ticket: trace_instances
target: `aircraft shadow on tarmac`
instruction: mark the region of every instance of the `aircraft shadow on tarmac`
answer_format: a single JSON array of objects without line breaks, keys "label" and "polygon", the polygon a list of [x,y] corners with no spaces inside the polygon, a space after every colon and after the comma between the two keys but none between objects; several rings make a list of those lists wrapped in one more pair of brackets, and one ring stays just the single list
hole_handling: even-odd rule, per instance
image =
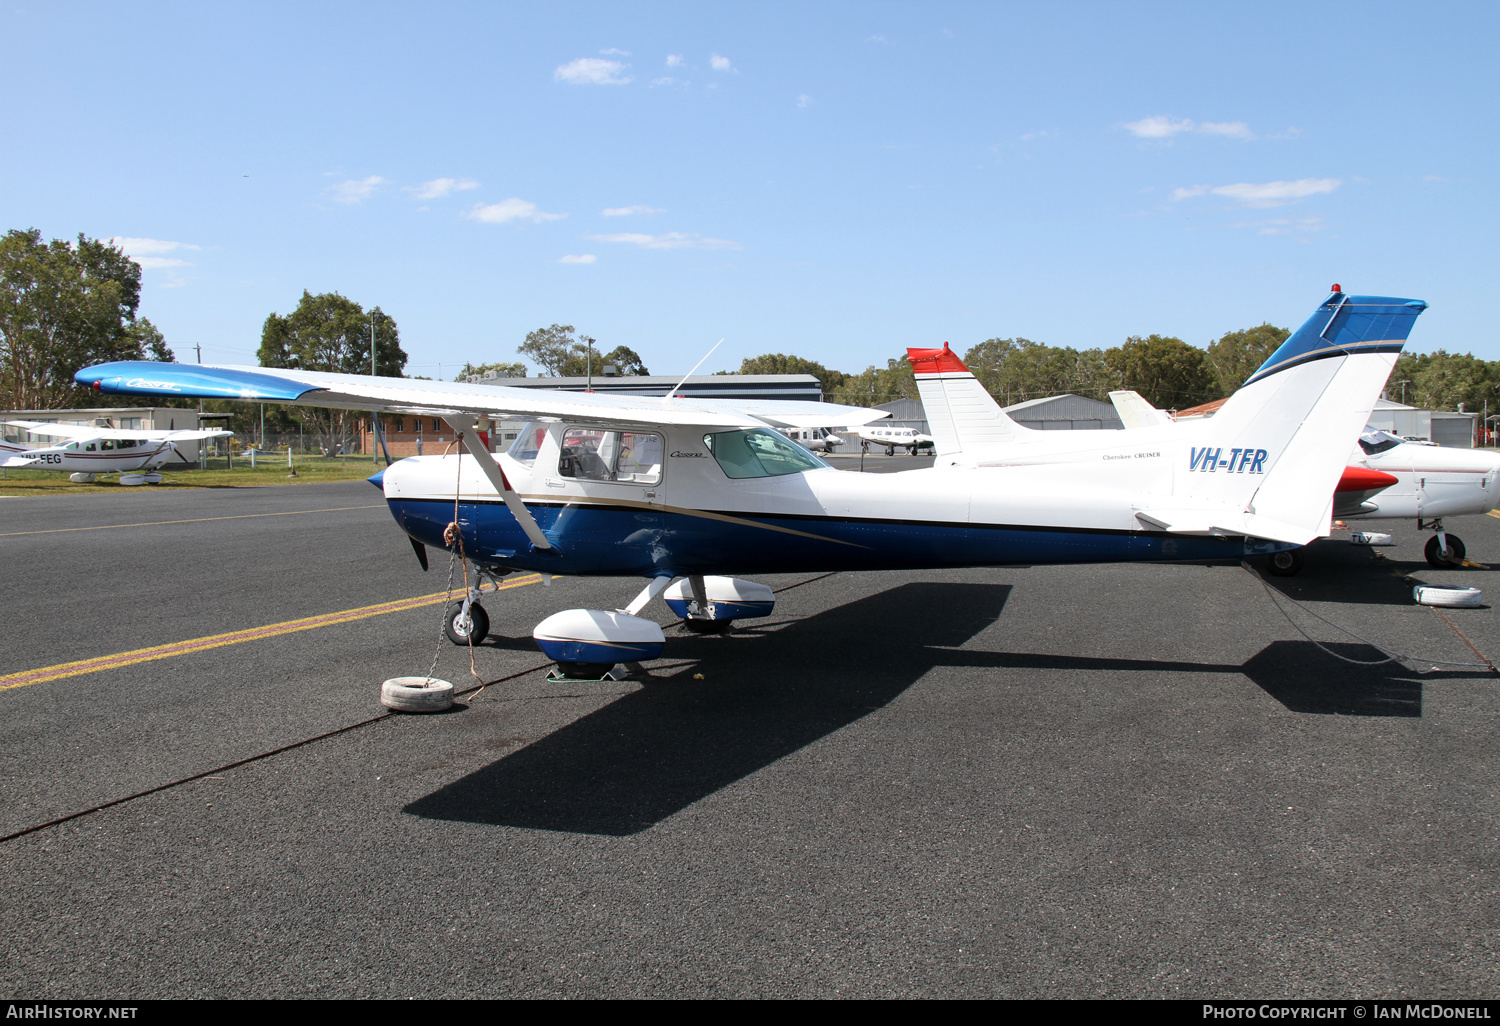
[{"label": "aircraft shadow on tarmac", "polygon": [[[569,832],[622,836],[640,832],[697,801],[885,706],[936,666],[1144,673],[1231,673],[1246,676],[1293,713],[1418,717],[1422,708],[1422,678],[1396,663],[1362,667],[1340,662],[1306,641],[1275,641],[1242,665],[961,650],[962,646],[999,617],[1009,593],[1009,585],[913,583],[824,612],[754,638],[675,637],[674,654],[703,660],[624,697],[407,806],[405,812],[427,818]],[[1325,647],[1349,658],[1374,661],[1380,653],[1362,644],[1331,644]],[[861,644],[870,623],[898,624],[884,644]],[[694,669],[703,669],[709,681],[691,680]],[[1426,678],[1464,677],[1462,673],[1441,673]]]},{"label": "aircraft shadow on tarmac", "polygon": [[1290,578],[1265,577],[1271,587],[1299,601],[1336,602],[1357,605],[1413,605],[1412,578],[1428,583],[1469,583],[1466,576],[1489,571],[1489,566],[1464,567],[1456,571],[1437,570],[1424,560],[1409,561],[1396,558],[1379,549],[1357,546],[1335,539],[1315,542],[1307,548],[1306,565],[1300,573]]},{"label": "aircraft shadow on tarmac", "polygon": [[[1010,585],[912,583],[832,609],[755,637],[673,636],[673,655],[702,661],[647,686],[408,806],[405,811],[421,817],[593,834],[626,835],[644,830],[695,802],[885,706],[1000,616]],[[902,644],[868,644],[871,623],[899,625],[891,632]],[[694,670],[704,672],[708,681],[692,680]]]}]

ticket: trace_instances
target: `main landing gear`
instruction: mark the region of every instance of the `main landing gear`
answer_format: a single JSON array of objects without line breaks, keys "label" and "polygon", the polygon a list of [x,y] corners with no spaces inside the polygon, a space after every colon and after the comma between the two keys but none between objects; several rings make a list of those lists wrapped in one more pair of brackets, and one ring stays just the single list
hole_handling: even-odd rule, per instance
[{"label": "main landing gear", "polygon": [[1295,575],[1302,569],[1305,561],[1301,548],[1274,553],[1266,558],[1265,565],[1268,572],[1273,576],[1288,577]]},{"label": "main landing gear", "polygon": [[1417,526],[1419,530],[1432,529],[1437,533],[1429,539],[1424,549],[1425,558],[1433,567],[1441,569],[1451,569],[1463,565],[1466,559],[1466,549],[1462,539],[1444,530],[1441,518],[1435,518],[1426,524],[1419,517]]},{"label": "main landing gear", "polygon": [[626,608],[611,611],[575,609],[557,613],[538,624],[532,635],[544,653],[557,662],[564,677],[582,680],[600,680],[617,664],[638,662],[658,658],[667,640],[659,624],[638,615],[652,599],[661,596],[676,615],[683,617],[686,630],[703,634],[725,632],[735,619],[769,616],[774,608],[774,595],[766,585],[726,577],[692,576],[675,581],[666,576],[655,578]]}]

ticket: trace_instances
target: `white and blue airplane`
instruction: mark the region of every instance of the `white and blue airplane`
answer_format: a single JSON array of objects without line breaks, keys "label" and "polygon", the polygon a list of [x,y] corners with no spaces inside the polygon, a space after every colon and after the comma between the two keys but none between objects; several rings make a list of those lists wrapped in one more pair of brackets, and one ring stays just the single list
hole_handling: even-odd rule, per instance
[{"label": "white and blue airplane", "polygon": [[[1168,561],[1230,562],[1292,550],[1327,532],[1330,497],[1369,410],[1425,302],[1334,294],[1211,419],[1187,431],[1095,432],[1088,448],[965,465],[940,458],[933,468],[877,476],[840,472],[771,428],[869,423],[881,412],[826,404],[611,396],[259,368],[123,363],[84,368],[75,380],[106,394],[201,396],[442,416],[461,436],[467,455],[404,458],[374,476],[395,519],[423,556],[426,546],[456,548],[485,571],[640,577],[649,583],[624,610],[568,610],[545,619],[532,635],[568,675],[601,675],[615,664],[657,658],[666,642],[660,625],[637,614],[661,596],[692,630],[710,631],[772,611],[771,590],[740,575],[792,572]],[[479,439],[489,420],[531,418],[508,453],[490,454]],[[471,597],[450,612],[450,626],[477,641],[488,623]]]},{"label": "white and blue airplane", "polygon": [[159,483],[163,477],[156,471],[177,453],[176,443],[220,437],[233,436],[231,431],[216,429],[166,431],[106,428],[25,420],[7,420],[5,424],[32,434],[61,438],[66,441],[39,447],[22,442],[9,442],[0,437],[0,467],[50,470],[68,472],[75,483],[92,483],[99,474],[120,473],[119,483],[126,486]]}]

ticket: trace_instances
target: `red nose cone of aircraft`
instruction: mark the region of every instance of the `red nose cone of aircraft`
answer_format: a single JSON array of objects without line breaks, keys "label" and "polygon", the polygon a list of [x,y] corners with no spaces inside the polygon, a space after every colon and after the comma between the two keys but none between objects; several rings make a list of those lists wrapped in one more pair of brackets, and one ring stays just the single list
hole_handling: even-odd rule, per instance
[{"label": "red nose cone of aircraft", "polygon": [[1374,491],[1386,488],[1397,483],[1398,479],[1394,475],[1363,467],[1347,466],[1335,490],[1337,492],[1353,492]]}]

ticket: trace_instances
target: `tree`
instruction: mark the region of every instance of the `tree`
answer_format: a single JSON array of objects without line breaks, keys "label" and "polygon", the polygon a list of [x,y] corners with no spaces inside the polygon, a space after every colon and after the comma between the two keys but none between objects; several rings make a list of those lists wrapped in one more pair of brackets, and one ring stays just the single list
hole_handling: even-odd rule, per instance
[{"label": "tree", "polygon": [[1221,397],[1217,375],[1205,352],[1174,337],[1154,335],[1144,337],[1132,336],[1119,348],[1106,351],[1105,361],[1119,388],[1135,390],[1156,407],[1167,409],[1183,408]]},{"label": "tree", "polygon": [[825,399],[831,402],[870,407],[904,398],[915,399],[919,397],[914,374],[906,356],[896,359],[888,359],[886,368],[878,368],[872,365],[856,375],[841,375],[842,381]]},{"label": "tree", "polygon": [[821,390],[826,397],[841,389],[847,376],[840,371],[829,369],[816,362],[792,355],[774,353],[743,359],[738,374],[810,374],[819,380]]},{"label": "tree", "polygon": [[1228,395],[1238,389],[1291,334],[1290,330],[1263,323],[1255,327],[1227,333],[1215,342],[1208,344],[1207,353],[1216,374],[1221,394]]},{"label": "tree", "polygon": [[537,329],[529,333],[517,351],[542,367],[545,376],[568,377],[601,376],[604,365],[615,365],[617,374],[624,376],[650,375],[639,355],[627,347],[618,346],[607,354],[599,351],[596,340],[588,336],[574,337],[575,329],[572,325],[560,325],[555,323],[549,327]]},{"label": "tree", "polygon": [[575,328],[571,325],[561,325],[554,323],[550,327],[537,329],[528,333],[523,344],[518,347],[518,352],[542,368],[544,375],[553,377],[566,376],[566,368],[569,358],[582,345],[574,336]]},{"label": "tree", "polygon": [[1409,380],[1405,393],[1405,402],[1423,408],[1453,410],[1462,402],[1469,413],[1483,411],[1487,399],[1491,411],[1500,410],[1500,364],[1481,360],[1469,354],[1451,354],[1441,349],[1429,354],[1403,354],[1391,376],[1392,381]]},{"label": "tree", "polygon": [[496,362],[473,365],[466,362],[464,366],[453,380],[460,383],[471,377],[483,378],[486,371],[494,371],[498,377],[509,378],[523,378],[527,376],[527,367],[524,363],[516,362],[512,363]]},{"label": "tree", "polygon": [[97,406],[134,401],[121,397],[101,397],[75,386],[72,376],[79,368],[95,363],[122,360],[171,360],[162,335],[148,320],[135,318],[140,296],[140,267],[115,246],[79,235],[76,247],[60,239],[44,243],[37,229],[9,231],[0,242],[0,405],[14,409],[54,409],[85,405]]},{"label": "tree", "polygon": [[[377,307],[367,314],[361,306],[337,293],[313,295],[305,290],[295,311],[284,317],[273,312],[264,322],[259,357],[261,366],[356,374],[371,374],[371,330],[375,339],[375,371],[382,376],[400,377],[408,358],[401,346],[396,322]],[[348,444],[353,424],[364,415],[350,410],[308,408],[307,412],[323,445]]]}]

